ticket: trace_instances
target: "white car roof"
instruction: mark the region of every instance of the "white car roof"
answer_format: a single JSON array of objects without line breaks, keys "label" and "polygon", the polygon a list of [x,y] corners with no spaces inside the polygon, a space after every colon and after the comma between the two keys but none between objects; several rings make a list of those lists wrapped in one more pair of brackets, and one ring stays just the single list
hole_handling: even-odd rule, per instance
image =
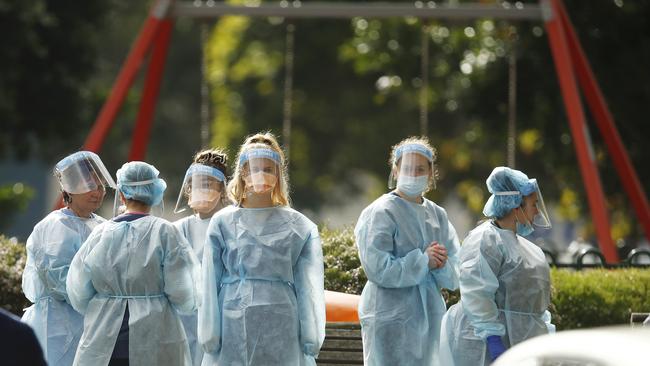
[{"label": "white car roof", "polygon": [[496,360],[493,366],[538,366],[547,365],[594,366],[646,366],[650,365],[650,328],[610,327],[565,331],[533,338],[513,347]]}]

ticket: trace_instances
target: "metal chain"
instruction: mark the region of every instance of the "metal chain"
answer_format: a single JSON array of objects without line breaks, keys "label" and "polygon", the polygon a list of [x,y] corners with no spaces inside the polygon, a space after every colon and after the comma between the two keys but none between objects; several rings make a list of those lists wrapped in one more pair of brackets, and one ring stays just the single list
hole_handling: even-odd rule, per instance
[{"label": "metal chain", "polygon": [[421,71],[420,69],[421,77],[421,86],[419,98],[420,110],[420,133],[423,137],[428,135],[428,103],[429,81],[429,25],[423,21],[421,29]]},{"label": "metal chain", "polygon": [[284,89],[283,112],[283,143],[287,161],[290,162],[291,131],[292,117],[292,101],[293,83],[294,61],[294,41],[295,25],[290,22],[286,25],[285,54],[285,68]]},{"label": "metal chain", "polygon": [[507,163],[510,168],[516,168],[516,145],[517,131],[516,127],[517,101],[516,97],[517,91],[517,64],[516,41],[516,30],[511,30],[511,46],[509,54],[508,63],[509,70],[508,75],[508,128],[507,151]]},{"label": "metal chain", "polygon": [[207,63],[206,44],[208,39],[209,27],[208,22],[202,22],[200,26],[201,58],[201,67],[200,102],[201,103],[200,110],[200,118],[201,126],[200,130],[201,144],[203,148],[207,148],[211,145],[210,126],[210,95],[209,84],[207,80]]}]

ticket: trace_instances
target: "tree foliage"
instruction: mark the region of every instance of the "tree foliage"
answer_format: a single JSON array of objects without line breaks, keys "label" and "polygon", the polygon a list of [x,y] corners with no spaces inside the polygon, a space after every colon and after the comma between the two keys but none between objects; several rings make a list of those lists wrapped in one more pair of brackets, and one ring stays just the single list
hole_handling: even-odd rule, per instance
[{"label": "tree foliage", "polygon": [[25,210],[29,202],[33,197],[35,193],[33,188],[26,186],[22,183],[19,182],[11,185],[0,185],[0,212],[3,213],[2,217],[2,221],[0,221],[0,231],[6,229],[11,223],[12,217],[18,213]]},{"label": "tree foliage", "polygon": [[[506,165],[509,55],[517,55],[517,168],[541,180],[546,200],[556,204],[563,219],[582,222],[589,211],[545,31],[541,22],[508,22],[492,19],[458,22],[404,18],[374,19],[356,18],[348,20],[223,17],[213,22],[205,47],[206,79],[211,88],[212,144],[227,149],[232,157],[245,135],[262,130],[282,131],[286,28],[295,27],[290,169],[293,201],[299,208],[317,209],[325,203],[336,205],[343,191],[348,195],[363,191],[374,196],[385,190],[389,148],[404,137],[419,134],[419,98],[423,83],[420,67],[423,33],[428,43],[428,135],[438,150],[442,181],[429,197],[439,202],[449,195],[459,196],[477,217],[487,196],[483,181],[495,165]],[[4,34],[0,49],[0,120],[4,121],[0,136],[0,155],[37,156],[49,163],[81,146],[146,15],[150,3],[119,0],[78,4],[43,0],[12,1],[0,0],[0,30]],[[647,137],[650,132],[642,106],[650,99],[650,77],[643,66],[650,60],[648,21],[650,3],[606,0],[597,6],[574,0],[566,0],[568,11],[615,119],[620,134],[646,192],[649,184]],[[158,166],[175,193],[192,156],[200,147],[200,25],[187,19],[177,19],[146,160]],[[608,201],[615,239],[639,235],[641,231],[598,130],[589,122],[594,149]],[[142,84],[141,76],[129,94],[100,154],[111,172],[116,170],[127,157]],[[583,229],[589,234],[589,219]]]},{"label": "tree foliage", "polygon": [[109,3],[104,1],[69,2],[63,1],[29,0],[22,1],[0,0],[0,31],[3,35],[0,46],[0,117],[3,127],[0,131],[0,157],[13,156],[26,158],[32,155],[53,158],[70,148],[69,139],[79,139],[85,126],[89,126],[90,112],[89,104],[96,98],[96,94],[86,83],[95,70],[101,30]]},{"label": "tree foliage", "polygon": [[[429,75],[427,95],[430,139],[439,150],[439,164],[443,179],[431,196],[435,201],[453,193],[464,199],[468,207],[478,216],[487,196],[483,182],[494,166],[505,165],[508,111],[509,56],[515,53],[517,72],[517,167],[541,181],[547,200],[557,204],[560,215],[567,220],[585,219],[589,211],[545,31],[541,22],[509,22],[491,19],[454,23],[447,21],[422,21],[410,18],[333,20],[316,19],[302,20],[244,18],[226,16],[216,23],[208,43],[208,72],[215,112],[213,127],[215,144],[235,151],[244,134],[269,129],[281,135],[285,39],[288,25],[295,26],[295,55],[293,113],[290,158],[294,201],[305,207],[317,207],[343,187],[360,188],[351,173],[361,171],[374,175],[379,188],[388,173],[387,159],[390,147],[406,136],[419,134],[419,93],[423,84],[420,72],[421,38],[424,33],[429,43]],[[644,146],[649,128],[643,115],[642,101],[649,98],[648,76],[643,67],[649,56],[647,22],[650,6],[643,2],[605,2],[597,7],[578,1],[567,1],[568,11],[614,115],[622,137],[647,192],[649,178],[643,167],[649,157]],[[639,234],[640,227],[631,223],[633,214],[595,124],[589,123],[595,151],[612,214],[614,239]],[[584,234],[590,234],[587,217]]]}]

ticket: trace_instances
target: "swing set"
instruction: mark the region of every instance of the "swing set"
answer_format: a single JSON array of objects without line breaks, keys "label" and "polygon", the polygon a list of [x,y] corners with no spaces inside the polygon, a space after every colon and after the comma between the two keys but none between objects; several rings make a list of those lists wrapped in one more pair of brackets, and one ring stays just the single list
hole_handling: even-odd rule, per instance
[{"label": "swing set", "polygon": [[[423,19],[440,18],[458,20],[489,18],[516,20],[538,20],[544,23],[566,111],[599,247],[608,263],[618,263],[619,259],[610,231],[610,221],[579,91],[581,91],[614,163],[617,173],[643,227],[646,236],[650,241],[650,206],[616,127],[612,116],[579,41],[562,0],[541,0],[536,4],[487,4],[479,3],[437,4],[433,1],[408,3],[338,2],[315,2],[285,1],[247,5],[231,5],[224,2],[206,1],[156,0],[150,12],[117,76],[110,93],[84,143],[83,149],[96,152],[100,150],[111,127],[140,68],[149,55],[146,74],[128,160],[144,160],[146,148],[150,138],[153,117],[174,22],[176,18],[212,19],[227,15],[236,15],[254,17],[313,18],[344,18],[363,17],[368,18],[411,17]],[[293,25],[289,24],[287,28],[285,60],[283,140],[288,149],[290,145],[293,50]],[[427,41],[423,36],[423,53],[421,62],[423,85],[420,96],[420,131],[426,135],[428,122],[426,96],[428,73]],[[509,117],[508,164],[514,165],[514,85],[509,86]],[[510,84],[514,84],[514,62],[510,63]],[[208,121],[205,106],[202,110],[203,120]],[[203,141],[207,141],[207,131],[202,131]],[[206,96],[205,86],[201,95]]]}]

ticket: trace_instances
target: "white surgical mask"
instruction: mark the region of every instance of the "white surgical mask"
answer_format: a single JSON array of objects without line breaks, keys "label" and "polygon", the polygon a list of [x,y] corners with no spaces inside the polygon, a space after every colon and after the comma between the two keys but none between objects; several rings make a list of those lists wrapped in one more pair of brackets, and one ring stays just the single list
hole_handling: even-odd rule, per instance
[{"label": "white surgical mask", "polygon": [[401,175],[398,179],[397,185],[397,189],[401,192],[408,196],[418,196],[422,194],[428,186],[428,182],[429,178],[427,175],[417,176],[416,177],[405,175]]}]

